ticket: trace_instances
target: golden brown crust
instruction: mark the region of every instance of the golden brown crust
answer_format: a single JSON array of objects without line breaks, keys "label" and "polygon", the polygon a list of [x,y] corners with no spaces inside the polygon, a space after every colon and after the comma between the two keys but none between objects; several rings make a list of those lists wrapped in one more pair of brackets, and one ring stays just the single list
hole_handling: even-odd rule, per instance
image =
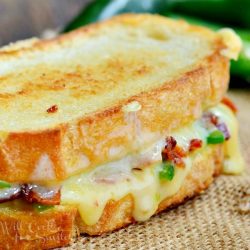
[{"label": "golden brown crust", "polygon": [[55,178],[59,179],[63,177],[64,170],[62,165],[60,165],[60,151],[59,147],[61,143],[61,131],[56,129],[54,130],[37,133],[13,133],[9,134],[6,140],[1,144],[0,149],[0,180],[6,180],[12,182],[27,182],[34,170],[34,168],[37,164],[43,152],[47,152],[46,153],[53,163],[54,167],[54,171]]},{"label": "golden brown crust", "polygon": [[[29,182],[44,183],[62,180],[75,173],[82,172],[83,165],[88,161],[91,167],[119,158],[152,142],[156,137],[178,128],[198,118],[203,110],[218,103],[226,92],[229,76],[228,71],[229,59],[221,55],[221,50],[225,47],[220,38],[215,41],[213,54],[205,58],[194,67],[171,81],[167,81],[160,87],[132,96],[128,99],[122,100],[116,105],[65,124],[60,124],[49,130],[4,133],[0,135],[0,179],[12,182]],[[67,245],[73,235],[75,224],[79,228],[80,232],[92,235],[99,235],[125,226],[135,221],[132,216],[133,206],[133,199],[130,194],[118,201],[109,201],[99,222],[93,226],[87,226],[81,220],[75,208],[65,207],[58,207],[39,214],[34,212],[0,208],[0,220],[2,232],[0,232],[0,248],[39,249],[45,249]],[[181,188],[174,196],[161,202],[157,212],[181,203],[187,198],[199,193],[207,187],[213,179],[213,175],[219,175],[223,154],[220,146],[215,146],[207,157],[197,156],[192,169]],[[72,37],[92,34],[104,24],[96,24],[50,41],[30,41],[24,46],[20,44],[0,51],[1,60],[7,60],[24,53],[31,53],[35,50],[52,49],[70,41]],[[142,108],[135,113],[136,124],[129,124],[124,114],[123,107],[132,101],[138,101]],[[137,17],[130,14],[105,22],[109,25],[118,20],[127,23],[137,22],[146,17],[142,15]],[[111,150],[123,147],[118,156],[110,154]],[[190,32],[200,30],[205,32],[203,28],[190,26]],[[140,145],[133,143],[138,136],[142,140]],[[136,73],[144,74],[147,69],[141,69]],[[36,172],[44,173],[46,175],[38,176]],[[140,128],[140,133],[138,134],[138,123]],[[179,25],[186,24],[178,21]]]},{"label": "golden brown crust", "polygon": [[[60,209],[49,210],[43,213],[39,213],[24,211],[17,212],[12,209],[6,209],[0,208],[0,241],[0,245],[1,249],[8,249],[3,247],[5,247],[9,244],[12,248],[18,246],[19,250],[26,249],[46,249],[54,247],[64,246],[70,243],[71,239],[74,235],[74,227],[76,226],[79,232],[91,235],[98,235],[118,229],[135,222],[132,215],[133,207],[133,199],[130,194],[118,201],[109,201],[105,208],[99,222],[92,226],[85,225],[74,208],[60,206]],[[157,213],[166,209],[182,203],[187,199],[200,193],[208,187],[212,181],[214,176],[220,173],[224,156],[222,145],[218,145],[208,148],[206,154],[197,154],[193,162],[191,170],[180,189],[174,196],[167,198],[160,203]]]},{"label": "golden brown crust", "polygon": [[[140,144],[143,146],[152,142],[155,138],[154,134],[158,136],[163,133],[170,133],[171,129],[176,129],[197,118],[201,113],[203,109],[218,103],[225,93],[227,89],[229,76],[228,71],[229,61],[216,51],[213,55],[206,59],[192,71],[186,73],[179,78],[157,89],[131,97],[129,100],[121,101],[119,105],[88,116],[77,122],[70,124],[61,125],[54,129],[37,132],[13,133],[8,134],[7,138],[0,144],[0,179],[12,182],[39,182],[43,183],[49,181],[66,179],[68,176],[82,171],[81,164],[81,156],[83,155],[90,163],[88,167],[92,167],[113,160],[118,157],[122,157],[133,150],[138,149],[138,145],[133,145],[138,132],[137,127],[133,124],[129,127],[124,117],[123,106],[132,101],[138,101],[142,107],[137,113],[137,121],[140,125],[141,132],[140,137],[146,139]],[[34,177],[34,173],[38,163],[44,155],[49,159],[51,167],[49,176]],[[110,155],[111,148],[122,148],[122,152],[117,156]],[[168,106],[168,112],[165,111]]]},{"label": "golden brown crust", "polygon": [[[188,32],[201,32],[201,36],[209,37],[214,42],[212,53],[187,71],[171,81],[167,81],[162,85],[149,91],[143,92],[124,100],[120,100],[118,104],[88,115],[76,120],[62,124],[57,124],[54,128],[37,131],[17,132],[7,133],[1,130],[0,137],[0,180],[12,182],[32,182],[44,184],[54,181],[61,181],[72,175],[83,171],[86,167],[90,168],[122,157],[132,151],[151,143],[159,137],[180,127],[197,118],[205,108],[217,104],[221,99],[227,90],[229,75],[229,59],[221,55],[221,51],[225,46],[219,36],[204,28],[188,25],[182,21],[175,21],[156,16],[144,15],[123,15],[99,24],[91,25],[49,41],[33,40],[16,45],[12,45],[0,51],[0,60],[11,60],[20,54],[31,53],[38,51],[59,49],[76,37],[80,39],[97,34],[100,29],[117,23],[136,25],[143,20],[153,18],[160,24],[178,25],[188,27]],[[132,101],[138,101],[142,108],[136,112],[136,122],[129,125],[122,108]],[[141,69],[136,73],[144,75],[147,69]],[[140,145],[134,142],[140,136]],[[118,149],[119,153],[111,154],[114,150]],[[44,175],[37,174],[37,172],[44,173]]]},{"label": "golden brown crust", "polygon": [[[122,156],[135,149],[133,143],[137,131],[136,126],[128,126],[122,110],[123,106],[132,101],[138,101],[143,108],[137,112],[138,123],[140,123],[142,134],[168,132],[181,126],[188,122],[197,118],[203,109],[209,106],[214,105],[221,99],[227,89],[229,60],[219,53],[225,47],[218,35],[212,54],[203,60],[190,70],[170,82],[166,81],[161,87],[137,95],[121,101],[117,105],[89,115],[77,121],[59,125],[53,129],[34,132],[22,132],[10,133],[1,137],[0,154],[0,179],[12,182],[43,182],[55,180],[60,181],[75,173],[82,171],[81,162],[82,155],[90,161],[89,168]],[[49,41],[32,40],[7,47],[0,51],[0,60],[10,60],[20,54],[30,53],[41,50],[58,48],[76,37],[82,37],[91,36],[103,27],[111,25],[118,22],[132,25],[153,16],[145,15],[126,15],[106,21],[102,24],[94,24]],[[51,164],[50,178],[33,176],[39,162],[44,155],[48,158]],[[184,26],[188,24],[181,21],[174,21],[154,16],[158,23]],[[188,26],[189,32],[200,32],[205,36],[210,36],[212,32],[200,27]],[[116,156],[110,155],[110,150],[117,147],[122,148],[120,155]],[[141,143],[144,145],[156,139],[152,137],[146,139]],[[145,70],[141,69],[138,73],[143,75]]]}]

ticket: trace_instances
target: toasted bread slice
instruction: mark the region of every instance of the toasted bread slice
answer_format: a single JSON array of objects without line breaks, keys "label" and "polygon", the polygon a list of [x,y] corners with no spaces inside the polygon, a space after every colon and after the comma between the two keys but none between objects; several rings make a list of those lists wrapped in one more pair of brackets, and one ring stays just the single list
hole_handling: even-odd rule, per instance
[{"label": "toasted bread slice", "polygon": [[[118,201],[110,200],[107,204],[99,221],[95,225],[89,226],[84,223],[79,215],[74,208],[65,206],[56,206],[55,208],[40,213],[29,211],[26,209],[19,209],[14,205],[9,207],[0,207],[0,218],[1,222],[0,233],[0,249],[18,249],[22,250],[37,249],[47,249],[57,247],[64,246],[70,243],[73,237],[77,236],[77,232],[86,233],[90,235],[98,235],[118,229],[134,222],[132,214],[134,203],[132,196],[128,195]],[[198,194],[208,187],[212,181],[214,176],[220,173],[224,156],[222,145],[217,145],[213,147],[207,147],[202,154],[197,154],[193,162],[191,171],[187,176],[181,187],[177,193],[171,197],[167,198],[161,202],[156,213],[157,213],[169,207],[175,206],[181,203],[186,199]]]},{"label": "toasted bread slice", "polygon": [[[88,26],[52,40],[43,41],[34,39],[11,45],[0,50],[0,140],[0,180],[12,182],[32,182],[44,184],[59,181],[84,170],[112,160],[120,158],[151,143],[159,137],[196,119],[201,115],[202,110],[219,102],[227,88],[229,76],[229,57],[236,57],[240,48],[240,43],[230,31],[216,33],[204,28],[190,25],[183,21],[176,21],[155,15],[140,15],[126,14],[101,23]],[[131,110],[137,111],[133,123],[128,117]]]}]

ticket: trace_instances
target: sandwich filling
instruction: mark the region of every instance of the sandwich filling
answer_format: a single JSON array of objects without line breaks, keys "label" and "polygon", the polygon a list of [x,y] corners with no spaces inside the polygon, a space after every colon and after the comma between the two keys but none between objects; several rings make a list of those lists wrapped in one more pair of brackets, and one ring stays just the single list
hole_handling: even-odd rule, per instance
[{"label": "sandwich filling", "polygon": [[210,154],[212,149],[215,144],[223,144],[224,152],[224,161],[223,172],[230,174],[239,174],[243,169],[243,161],[240,154],[238,139],[238,130],[236,118],[229,105],[220,104],[204,112],[202,118],[183,128],[168,135],[157,141],[152,145],[138,153],[129,155],[119,160],[108,163],[97,167],[93,170],[71,177],[62,182],[60,186],[50,189],[33,184],[11,185],[8,183],[0,182],[0,201],[3,202],[15,199],[24,200],[29,203],[40,211],[50,208],[57,204],[77,206],[79,213],[83,220],[88,225],[93,225],[97,223],[101,216],[105,207],[110,200],[117,200],[121,199],[127,195],[132,195],[134,201],[133,216],[136,221],[142,221],[146,220],[154,214],[163,200],[174,195],[180,188],[189,172],[192,171],[192,166],[194,159],[198,157],[203,158]]}]

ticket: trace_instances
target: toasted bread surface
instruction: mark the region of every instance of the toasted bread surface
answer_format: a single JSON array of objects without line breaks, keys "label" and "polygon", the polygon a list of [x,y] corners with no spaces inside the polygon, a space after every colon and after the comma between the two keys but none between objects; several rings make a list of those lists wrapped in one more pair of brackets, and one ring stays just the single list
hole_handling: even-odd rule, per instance
[{"label": "toasted bread surface", "polygon": [[[132,215],[133,205],[133,199],[131,195],[127,195],[119,201],[110,200],[106,206],[98,223],[92,226],[85,225],[80,216],[76,213],[76,209],[69,207],[58,206],[53,209],[40,213],[23,210],[18,210],[13,208],[0,208],[0,219],[2,232],[0,234],[0,249],[18,249],[22,250],[37,249],[46,249],[68,245],[75,235],[74,232],[86,233],[90,235],[98,235],[115,230],[135,222]],[[156,213],[170,207],[175,206],[181,203],[186,199],[192,197],[206,189],[212,181],[214,176],[221,172],[222,162],[224,157],[222,144],[206,148],[202,154],[197,154],[194,158],[191,170],[187,176],[178,192],[171,197],[167,198],[161,202]]]},{"label": "toasted bread surface", "polygon": [[151,143],[160,137],[198,118],[204,109],[217,104],[225,93],[228,83],[229,58],[221,54],[227,47],[221,35],[204,28],[190,25],[183,21],[176,21],[155,15],[139,15],[127,14],[101,23],[88,26],[52,40],[43,41],[34,39],[5,47],[0,52],[0,120],[0,179],[11,182],[32,182],[46,184],[59,181],[97,165],[120,158]]}]

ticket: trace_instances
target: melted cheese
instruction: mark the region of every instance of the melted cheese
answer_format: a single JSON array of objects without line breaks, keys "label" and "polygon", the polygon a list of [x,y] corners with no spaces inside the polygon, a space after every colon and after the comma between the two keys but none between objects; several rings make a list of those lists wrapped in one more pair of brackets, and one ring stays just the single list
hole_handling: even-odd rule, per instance
[{"label": "melted cheese", "polygon": [[212,108],[211,111],[212,112],[219,117],[220,117],[221,120],[227,124],[229,131],[231,136],[229,140],[224,143],[225,151],[225,158],[223,168],[223,172],[227,174],[239,174],[243,171],[244,167],[244,161],[241,154],[240,149],[238,133],[238,123],[236,118],[232,111],[226,105],[220,104],[215,108]]},{"label": "melted cheese", "polygon": [[242,42],[240,38],[232,29],[228,28],[222,28],[224,29],[220,29],[218,32],[227,48],[223,49],[222,49],[220,53],[227,58],[237,60],[240,52],[242,48]]},{"label": "melted cheese", "polygon": [[[173,195],[178,191],[191,168],[194,154],[190,154],[188,157],[184,158],[185,164],[185,168],[175,168],[175,175],[172,181],[164,181],[160,180],[158,175],[161,162],[161,152],[166,140],[163,138],[138,154],[134,155],[129,155],[119,160],[98,167],[90,172],[71,177],[63,183],[61,193],[62,195],[61,204],[71,204],[77,206],[80,214],[84,222],[88,225],[93,225],[97,223],[101,216],[106,205],[109,200],[118,200],[129,194],[133,196],[134,201],[133,216],[137,221],[142,221],[146,220],[154,214],[162,200]],[[231,139],[225,143],[226,159],[224,171],[227,173],[239,173],[243,168],[243,162],[239,152],[237,129],[237,123],[236,119],[230,110],[222,104],[217,107],[210,109],[224,122],[228,125],[231,135]],[[194,138],[198,138],[203,140],[204,144],[203,148],[197,151],[204,156],[210,150],[207,150],[209,146],[205,143],[209,132],[204,128],[201,121],[197,121],[190,125],[172,134],[180,146],[187,149],[189,145],[189,141]],[[139,166],[143,166],[143,162],[151,162],[150,166],[145,167],[140,171],[131,169]]]}]

